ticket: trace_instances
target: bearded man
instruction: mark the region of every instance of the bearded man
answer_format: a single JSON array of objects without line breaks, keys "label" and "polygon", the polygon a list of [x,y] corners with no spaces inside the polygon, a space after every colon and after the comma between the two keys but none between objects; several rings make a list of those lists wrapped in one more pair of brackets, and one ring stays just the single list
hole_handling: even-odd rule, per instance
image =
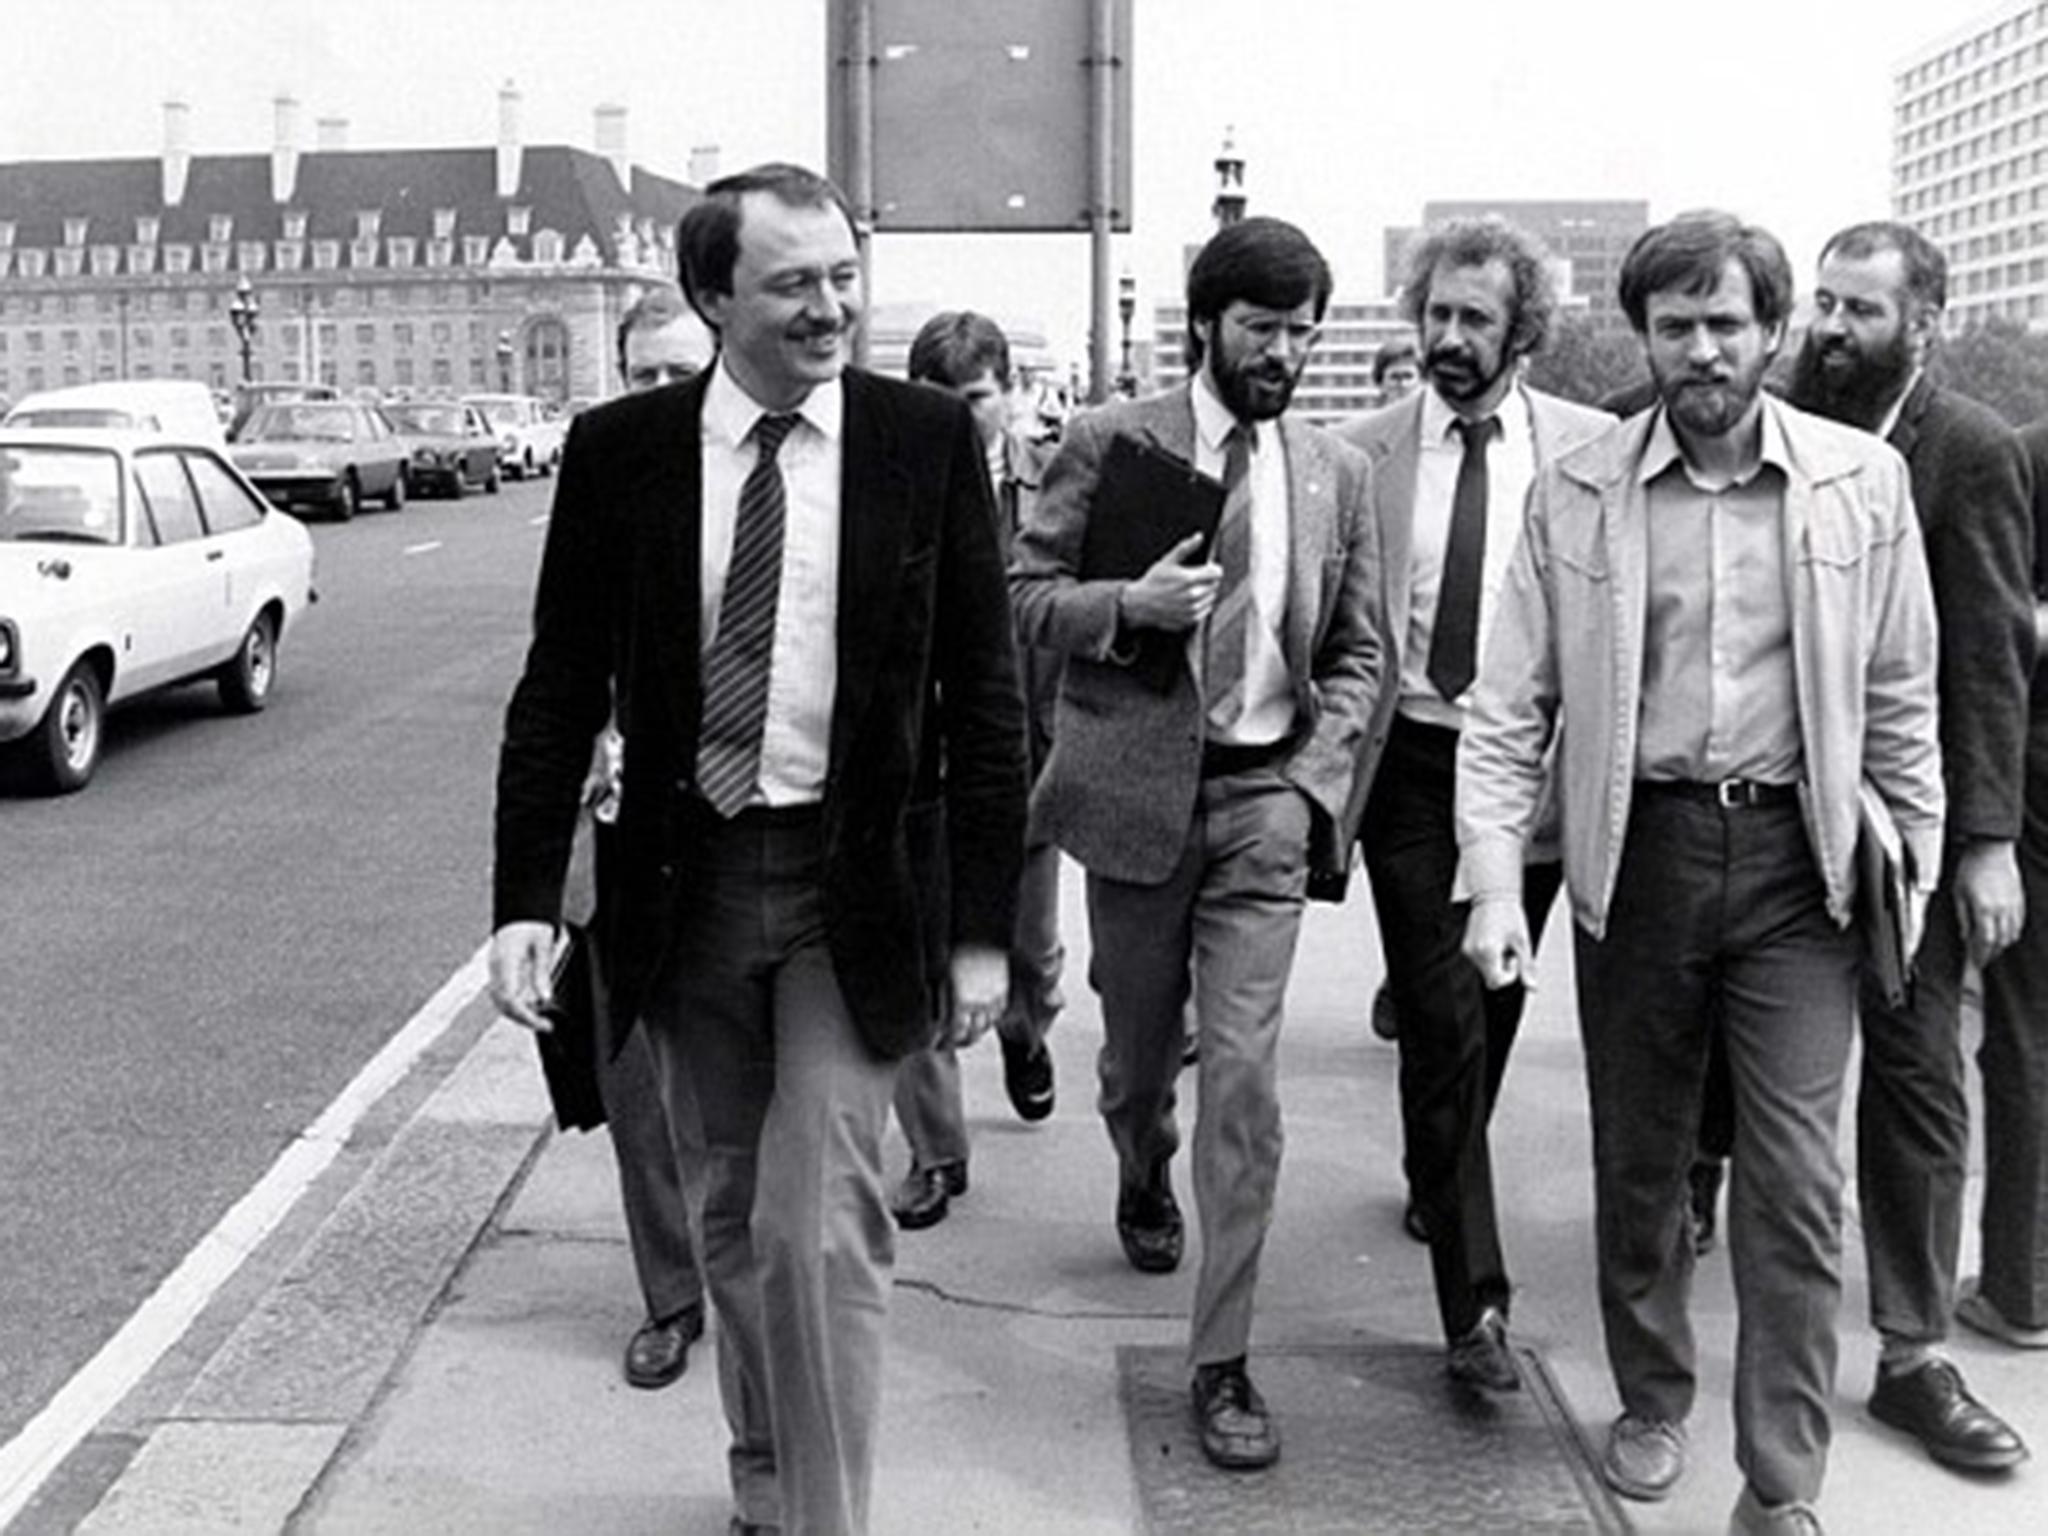
[{"label": "bearded man", "polygon": [[[1050,754],[1033,789],[1031,838],[1054,840],[1086,868],[1094,986],[1105,1018],[1099,1104],[1121,1168],[1116,1225],[1128,1261],[1142,1272],[1172,1271],[1182,1256],[1182,1222],[1168,1171],[1178,1144],[1174,1097],[1191,982],[1199,1043],[1199,1104],[1192,1159],[1203,1250],[1191,1324],[1193,1408],[1204,1453],[1222,1468],[1264,1467],[1279,1455],[1279,1438],[1245,1367],[1256,1279],[1281,1159],[1276,1042],[1311,867],[1341,872],[1348,852],[1347,794],[1382,681],[1377,550],[1365,457],[1320,430],[1284,418],[1329,298],[1331,273],[1315,246],[1290,223],[1253,217],[1218,231],[1187,274],[1190,382],[1149,399],[1112,403],[1072,421],[1017,537],[1010,579],[1020,642],[1065,654]],[[1084,548],[1113,446],[1122,438],[1168,454],[1223,483],[1222,513],[1208,550],[1197,533],[1181,541],[1133,580],[1110,579],[1084,569]]]},{"label": "bearded man", "polygon": [[2020,438],[1989,409],[1933,382],[1924,372],[1946,298],[1946,259],[1923,235],[1899,223],[1867,223],[1833,235],[1821,253],[1812,324],[1797,361],[1792,400],[1804,408],[1882,435],[1907,461],[1940,621],[1940,737],[1948,801],[1946,845],[1912,990],[1901,1006],[1867,986],[1861,1001],[1863,1064],[1857,1108],[1858,1190],[1869,1276],[1871,1317],[1882,1341],[1871,1414],[1916,1439],[1937,1462],[1973,1472],[2007,1470],[2029,1454],[2017,1433],[1973,1396],[1943,1349],[1955,1304],[1970,1130],[1959,1025],[1965,963],[1983,966],[2019,937],[2026,913],[2016,847],[2023,825],[2029,678],[2034,656],[2029,468]]}]

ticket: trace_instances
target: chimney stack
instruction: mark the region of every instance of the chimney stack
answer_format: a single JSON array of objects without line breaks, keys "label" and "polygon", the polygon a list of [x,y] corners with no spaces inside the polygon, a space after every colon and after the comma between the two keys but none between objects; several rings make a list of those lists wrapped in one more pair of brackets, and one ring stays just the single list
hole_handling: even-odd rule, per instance
[{"label": "chimney stack", "polygon": [[189,133],[190,106],[182,100],[173,98],[164,102],[164,141],[162,159],[162,197],[165,208],[177,207],[182,201],[190,165]]},{"label": "chimney stack", "polygon": [[508,79],[499,91],[499,126],[496,150],[496,188],[499,199],[510,199],[518,194],[521,176],[520,112],[521,96],[513,81]]},{"label": "chimney stack", "polygon": [[689,153],[687,175],[689,184],[701,189],[719,177],[720,146],[714,143],[692,146]]},{"label": "chimney stack", "polygon": [[627,108],[608,102],[595,108],[595,152],[610,163],[619,181],[622,190],[631,193],[631,167],[627,149]]},{"label": "chimney stack", "polygon": [[317,149],[324,152],[345,151],[347,147],[349,119],[339,116],[323,116],[316,120]]},{"label": "chimney stack", "polygon": [[274,99],[274,139],[271,157],[271,186],[273,202],[282,205],[290,202],[294,194],[298,160],[298,103],[289,93],[281,92]]}]

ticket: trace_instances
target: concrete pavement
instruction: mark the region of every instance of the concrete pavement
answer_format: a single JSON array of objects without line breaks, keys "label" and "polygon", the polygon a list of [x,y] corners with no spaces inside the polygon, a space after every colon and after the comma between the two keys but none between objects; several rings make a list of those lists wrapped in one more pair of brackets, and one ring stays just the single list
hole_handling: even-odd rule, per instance
[{"label": "concrete pavement", "polygon": [[[720,1534],[729,1511],[710,1339],[677,1385],[654,1394],[626,1387],[618,1358],[639,1314],[607,1146],[600,1136],[551,1136],[530,1042],[507,1026],[486,1027],[477,1001],[474,1046],[288,1256],[174,1385],[146,1384],[115,1437],[96,1437],[15,1530],[214,1536],[214,1532]],[[965,1074],[975,1137],[971,1189],[941,1226],[900,1237],[874,1525],[877,1533],[982,1532],[997,1536],[1106,1536],[1145,1529],[1119,1388],[1118,1346],[1180,1346],[1194,1264],[1167,1278],[1138,1276],[1124,1265],[1112,1228],[1115,1167],[1092,1106],[1092,1056],[1099,1037],[1078,880],[1070,866],[1064,911],[1070,947],[1069,1006],[1053,1037],[1061,1100],[1051,1121],[1026,1128],[1008,1112],[993,1046],[969,1053]],[[1402,1236],[1395,1053],[1364,1027],[1379,962],[1368,903],[1359,887],[1347,907],[1310,909],[1282,1048],[1288,1152],[1262,1283],[1254,1354],[1331,1346],[1437,1342],[1425,1251]],[[1520,1345],[1537,1353],[1594,1445],[1616,1409],[1599,1342],[1593,1283],[1588,1138],[1563,915],[1557,919],[1496,1124],[1495,1154]],[[2034,1533],[2048,1527],[2048,1476],[2036,1462],[2003,1479],[1970,1480],[1938,1468],[1863,1412],[1875,1357],[1852,1218],[1833,1465],[1822,1512],[1831,1532]],[[1690,1474],[1669,1502],[1625,1510],[1643,1533],[1720,1532],[1737,1493],[1728,1400],[1734,1317],[1723,1249],[1701,1266],[1694,1300],[1704,1365]],[[2048,1358],[2015,1354],[1960,1331],[1952,1347],[1977,1393],[2048,1447]],[[1348,1531],[1429,1530],[1378,1493],[1362,1454]],[[1268,1389],[1284,1436],[1306,1437],[1305,1408]],[[1266,1529],[1302,1530],[1276,1497]],[[1176,1181],[1193,1224],[1185,1158]],[[891,1177],[907,1157],[892,1132]]]}]

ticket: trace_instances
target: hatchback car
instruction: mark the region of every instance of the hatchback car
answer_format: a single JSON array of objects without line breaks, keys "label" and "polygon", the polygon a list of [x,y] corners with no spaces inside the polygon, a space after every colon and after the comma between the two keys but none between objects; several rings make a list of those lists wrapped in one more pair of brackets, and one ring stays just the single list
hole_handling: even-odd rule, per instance
[{"label": "hatchback car", "polygon": [[228,711],[261,711],[275,683],[279,641],[313,599],[313,544],[304,526],[274,508],[211,446],[129,431],[0,430],[0,749],[21,758],[42,787],[60,793],[82,788],[99,764],[106,708],[160,687],[201,678],[213,679]]},{"label": "hatchback car", "polygon": [[235,463],[275,505],[286,510],[309,510],[328,514],[341,521],[351,520],[366,500],[380,500],[393,511],[402,508],[405,498],[407,449],[379,408],[352,401],[332,400],[272,404],[259,407],[244,424],[231,451]]},{"label": "hatchback car", "polygon": [[497,440],[476,408],[449,401],[386,403],[382,410],[407,449],[406,470],[409,493],[418,495],[436,491],[458,499],[473,485],[493,494],[501,488]]},{"label": "hatchback car", "polygon": [[481,394],[466,396],[463,402],[480,410],[498,437],[501,470],[518,480],[552,473],[560,461],[566,429],[564,421],[549,416],[545,403],[535,396],[514,394]]}]

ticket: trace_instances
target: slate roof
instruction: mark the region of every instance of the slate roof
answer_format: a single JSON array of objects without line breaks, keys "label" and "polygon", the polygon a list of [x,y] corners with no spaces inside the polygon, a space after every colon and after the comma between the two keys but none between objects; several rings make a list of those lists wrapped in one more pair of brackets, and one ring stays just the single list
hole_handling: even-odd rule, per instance
[{"label": "slate roof", "polygon": [[[272,202],[270,154],[192,155],[183,199],[175,209],[162,206],[162,162],[155,158],[0,163],[0,220],[13,222],[15,247],[61,247],[67,218],[87,218],[86,246],[133,243],[138,216],[160,217],[159,244],[206,244],[213,215],[232,217],[232,241],[283,239],[283,212],[302,209],[308,216],[305,239],[353,241],[359,210],[380,209],[379,237],[432,238],[435,210],[456,209],[454,236],[486,235],[494,242],[507,233],[507,208],[516,205],[531,208],[530,233],[552,228],[563,235],[565,256],[587,234],[610,262],[618,215],[625,213],[667,229],[698,196],[696,189],[634,166],[626,189],[607,158],[570,146],[538,145],[523,149],[518,195],[506,200],[496,196],[496,148],[301,151],[293,194],[285,206]],[[528,255],[527,241],[515,238],[514,245]]]}]

